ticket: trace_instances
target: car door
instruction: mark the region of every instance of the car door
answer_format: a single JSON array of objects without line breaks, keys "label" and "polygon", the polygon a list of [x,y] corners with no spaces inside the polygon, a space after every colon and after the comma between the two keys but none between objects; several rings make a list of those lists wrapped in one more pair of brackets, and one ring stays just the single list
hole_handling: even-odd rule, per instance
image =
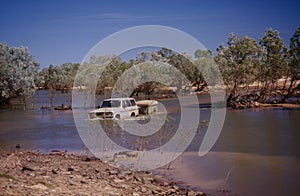
[{"label": "car door", "polygon": [[132,107],[132,112],[134,112],[136,116],[139,115],[138,110],[138,108],[134,99],[130,99],[131,109]]},{"label": "car door", "polygon": [[121,104],[122,102],[121,111],[121,117],[122,119],[130,117],[128,115],[129,111],[128,113],[128,109],[127,105],[126,100],[122,100]]}]

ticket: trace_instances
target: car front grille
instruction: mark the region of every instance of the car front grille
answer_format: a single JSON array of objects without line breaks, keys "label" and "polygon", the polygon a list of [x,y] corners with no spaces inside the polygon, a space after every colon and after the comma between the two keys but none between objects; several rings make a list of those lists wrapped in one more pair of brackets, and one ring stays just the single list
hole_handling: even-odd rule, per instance
[{"label": "car front grille", "polygon": [[101,118],[113,118],[113,113],[111,112],[99,112],[95,113],[96,115],[96,117]]}]

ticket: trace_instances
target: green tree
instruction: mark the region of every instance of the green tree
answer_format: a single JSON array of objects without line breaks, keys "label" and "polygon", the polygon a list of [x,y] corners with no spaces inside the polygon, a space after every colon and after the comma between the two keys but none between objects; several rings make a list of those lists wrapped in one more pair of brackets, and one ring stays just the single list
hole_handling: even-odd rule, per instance
[{"label": "green tree", "polygon": [[293,36],[290,40],[290,47],[288,53],[288,73],[287,77],[289,81],[289,85],[286,93],[281,101],[283,102],[287,100],[290,96],[292,96],[294,92],[298,89],[300,89],[300,81],[299,83],[300,77],[300,28],[297,28]]},{"label": "green tree", "polygon": [[199,91],[200,90],[200,84],[201,84],[203,80],[202,81],[201,73],[197,67],[192,56],[191,56],[186,53],[177,53],[167,48],[163,48],[160,50],[156,51],[152,53],[152,60],[161,62],[169,64],[173,66],[179,70],[181,72],[173,72],[169,74],[173,74],[172,77],[176,78],[176,83],[175,81],[172,85],[178,88],[176,89],[178,90],[187,90],[191,85],[192,84],[197,85]]},{"label": "green tree", "polygon": [[73,63],[65,63],[60,66],[55,66],[51,65],[50,64],[48,68],[44,68],[39,74],[41,79],[39,83],[49,90],[49,97],[50,107],[53,107],[53,99],[55,95],[56,91],[58,91],[65,92],[70,91],[73,86],[74,80],[80,64],[76,63],[72,64]]},{"label": "green tree", "polygon": [[262,46],[266,53],[265,60],[260,63],[259,73],[258,78],[260,78],[260,82],[262,85],[260,89],[260,94],[257,99],[257,100],[261,101],[265,101],[268,95],[273,91],[277,89],[278,85],[277,81],[283,76],[287,74],[287,70],[288,70],[286,58],[287,53],[287,49],[283,42],[282,38],[280,36],[278,31],[270,29],[266,30],[263,37],[259,40],[259,44]]},{"label": "green tree", "polygon": [[0,43],[0,82],[1,80],[0,87],[1,92],[0,97],[0,105],[2,105],[8,102],[9,98],[12,96],[11,87],[8,86],[11,85],[10,79],[9,77],[11,72],[10,67],[11,59],[11,55],[9,52],[9,48],[6,44],[2,43]]},{"label": "green tree", "polygon": [[[99,81],[97,86],[97,90],[98,92],[102,91],[105,87],[113,87],[118,78],[122,75],[123,72],[131,67],[131,65],[127,63],[122,61],[119,56],[114,55],[108,58],[110,59],[108,63],[108,64],[99,77]],[[101,59],[103,57],[97,57]]]},{"label": "green tree", "polygon": [[195,51],[195,59],[194,64],[197,66],[191,68],[192,80],[193,84],[197,86],[197,91],[202,90],[205,86],[209,85],[213,85],[217,82],[216,79],[217,79],[215,76],[216,68],[214,59],[210,50],[201,50],[199,49]]},{"label": "green tree", "polygon": [[24,47],[17,47],[9,48],[5,43],[0,43],[0,92],[1,90],[0,99],[0,104],[4,104],[8,102],[11,98],[18,97],[22,97],[25,105],[26,110],[26,99],[32,96],[35,90],[35,80],[37,80],[39,64],[33,57],[30,53],[28,48]]},{"label": "green tree", "polygon": [[238,36],[234,34],[230,34],[228,41],[228,45],[226,48],[223,44],[217,48],[217,53],[215,57],[215,61],[219,67],[223,77],[224,83],[227,89],[228,103],[232,99],[236,99],[241,96],[247,93],[249,89],[249,85],[254,82],[257,77],[258,72],[257,68],[260,63],[260,60],[263,53],[259,45],[255,41],[255,40],[246,36],[243,38],[238,38]]}]

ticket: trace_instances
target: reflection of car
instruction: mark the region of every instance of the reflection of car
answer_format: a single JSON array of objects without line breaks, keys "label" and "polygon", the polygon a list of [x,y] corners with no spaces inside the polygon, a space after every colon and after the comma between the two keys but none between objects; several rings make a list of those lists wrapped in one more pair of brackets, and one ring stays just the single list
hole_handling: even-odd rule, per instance
[{"label": "reflection of car", "polygon": [[110,99],[104,99],[100,107],[101,108],[91,111],[90,112],[90,118],[94,118],[113,119],[121,119],[138,116],[139,112],[138,107],[134,98],[114,98]]}]

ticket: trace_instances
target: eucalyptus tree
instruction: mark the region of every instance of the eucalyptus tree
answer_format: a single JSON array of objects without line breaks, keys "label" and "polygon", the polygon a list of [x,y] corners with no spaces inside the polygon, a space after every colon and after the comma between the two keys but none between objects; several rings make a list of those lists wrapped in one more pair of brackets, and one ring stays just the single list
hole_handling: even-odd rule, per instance
[{"label": "eucalyptus tree", "polygon": [[286,93],[281,101],[285,101],[291,96],[292,96],[295,91],[300,89],[300,28],[297,28],[294,33],[293,37],[290,40],[290,47],[288,53],[288,73],[289,85]]},{"label": "eucalyptus tree", "polygon": [[[93,88],[89,90],[95,91],[97,94],[104,92],[105,87],[113,87],[115,83],[125,70],[129,69],[132,65],[123,61],[116,55],[111,56],[93,56],[87,61],[81,64],[81,66],[79,67],[75,85],[80,86],[88,86]],[[95,84],[95,80],[97,81]]]},{"label": "eucalyptus tree", "polygon": [[[182,89],[183,87],[187,88],[192,85],[197,87],[196,91],[201,91],[207,84],[202,74],[205,74],[207,80],[209,75],[211,77],[215,67],[213,66],[214,62],[211,51],[207,50],[195,50],[195,59],[191,56],[184,52],[180,54],[173,51],[167,48],[161,48],[163,49],[153,52],[152,53],[152,60],[157,61],[163,62],[169,64],[173,66],[181,72],[174,72],[171,74],[176,74],[172,77],[176,78],[176,84],[174,84],[178,89]],[[213,81],[213,77],[208,80]]]},{"label": "eucalyptus tree", "polygon": [[217,52],[215,58],[215,60],[222,74],[224,82],[226,86],[227,90],[228,102],[232,99],[236,99],[241,96],[247,94],[249,89],[249,85],[254,82],[257,77],[258,73],[257,67],[259,66],[261,57],[263,53],[259,45],[251,38],[246,36],[241,38],[234,34],[230,34],[228,39],[227,46],[221,45],[217,48]]},{"label": "eucalyptus tree", "polygon": [[72,64],[73,63],[65,63],[60,66],[57,66],[57,71],[61,71],[60,72],[58,75],[58,80],[59,82],[57,90],[61,90],[62,92],[69,91],[70,91],[73,86],[73,83],[78,69],[80,65],[81,64],[76,63]]},{"label": "eucalyptus tree", "polygon": [[[138,81],[145,81],[145,76],[144,70],[151,71],[151,66],[154,70],[155,67],[152,67],[153,63],[149,63],[150,61],[155,62],[166,62],[169,60],[168,59],[164,57],[156,51],[148,52],[149,51],[145,51],[137,54],[135,60],[131,59],[129,63],[129,67],[132,67],[132,71],[128,73],[133,74],[131,78],[130,84],[123,85],[126,86],[135,86],[136,88],[131,92],[130,96],[138,96],[140,92],[146,94],[144,95],[149,95],[153,93],[154,89],[158,87],[160,84],[154,81],[148,81],[138,85]],[[141,65],[147,66],[146,67],[143,71],[139,69]],[[151,74],[155,74],[152,71]]]},{"label": "eucalyptus tree", "polygon": [[260,82],[262,85],[260,89],[260,96],[256,99],[260,101],[265,101],[267,97],[272,91],[277,89],[277,81],[284,76],[286,76],[288,71],[286,55],[287,55],[287,49],[283,42],[283,41],[279,34],[279,31],[270,28],[266,30],[263,37],[259,40],[259,44],[262,46],[266,53],[265,56],[265,60],[260,64],[259,73]]},{"label": "eucalyptus tree", "polygon": [[[169,59],[168,63],[176,68],[180,72],[173,72],[173,78],[176,78],[174,85],[176,86],[178,90],[185,88],[190,85],[191,81],[195,81],[194,78],[195,74],[200,74],[200,73],[196,68],[192,61],[192,57],[185,53],[180,54],[178,53],[172,52],[174,53],[169,52],[169,56],[165,56],[169,58]],[[186,77],[189,80],[185,80]],[[170,50],[166,50],[167,52]]]},{"label": "eucalyptus tree", "polygon": [[178,90],[183,88],[187,89],[188,87],[192,85],[196,85],[198,90],[202,90],[200,88],[200,83],[201,85],[203,80],[199,70],[195,64],[193,57],[188,54],[184,52],[180,53],[175,52],[170,49],[166,48],[163,48],[159,50],[152,53],[152,58],[153,60],[169,64],[175,67],[179,72],[173,72],[169,74],[173,74],[172,77],[176,78],[176,83],[171,84],[176,86]]},{"label": "eucalyptus tree", "polygon": [[[182,89],[182,87],[190,85],[185,78],[187,78],[192,81],[191,79],[194,75],[196,69],[189,56],[185,54],[179,54],[167,48],[162,48],[156,51],[148,52],[143,52],[138,54],[135,63],[132,65],[135,66],[141,64],[147,67],[147,72],[150,72],[158,77],[162,76],[166,76],[167,73],[169,77],[176,79],[172,82],[167,84],[174,86],[178,90]],[[162,87],[166,86],[158,82],[153,81],[149,81],[139,85],[132,93],[132,95],[140,93],[144,93],[149,96],[154,90],[155,88]],[[170,70],[170,65],[176,68],[179,71]],[[156,70],[156,72],[151,72],[151,65],[152,65],[153,70]],[[164,66],[169,69],[163,69]]]},{"label": "eucalyptus tree", "polygon": [[[120,77],[125,70],[129,69],[131,65],[121,60],[120,57],[116,56],[117,55],[113,55],[109,57],[109,60],[107,65],[99,77],[99,81],[98,83],[97,90],[98,92],[103,90],[106,87],[113,87],[118,78]],[[97,57],[100,58],[104,58],[102,57]]]},{"label": "eucalyptus tree", "polygon": [[145,52],[141,52],[137,54],[136,58],[136,62],[139,63],[146,62],[151,60],[151,57],[152,53],[144,51]]},{"label": "eucalyptus tree", "polygon": [[53,101],[55,94],[56,90],[60,88],[60,77],[61,71],[59,67],[57,66],[49,65],[48,68],[44,68],[40,73],[40,77],[43,79],[42,83],[44,83],[44,87],[49,90],[49,101],[50,107],[53,107]]},{"label": "eucalyptus tree", "polygon": [[6,103],[12,95],[13,94],[10,86],[12,85],[11,79],[10,79],[12,72],[10,66],[11,60],[11,55],[9,52],[9,48],[6,44],[2,43],[0,43],[0,88],[1,92],[0,97],[0,105],[2,105]]},{"label": "eucalyptus tree", "polygon": [[30,53],[28,48],[24,47],[15,47],[9,48],[5,43],[0,43],[0,80],[1,78],[0,85],[0,92],[1,90],[0,99],[0,104],[7,103],[11,98],[16,97],[22,97],[26,108],[26,99],[34,94],[35,88],[35,81],[38,75],[39,64]]},{"label": "eucalyptus tree", "polygon": [[195,51],[195,60],[193,61],[195,66],[191,70],[193,84],[197,86],[197,90],[201,90],[202,89],[209,84],[209,85],[213,85],[217,82],[215,77],[215,73],[217,70],[214,59],[210,50],[201,50],[199,49]]}]

